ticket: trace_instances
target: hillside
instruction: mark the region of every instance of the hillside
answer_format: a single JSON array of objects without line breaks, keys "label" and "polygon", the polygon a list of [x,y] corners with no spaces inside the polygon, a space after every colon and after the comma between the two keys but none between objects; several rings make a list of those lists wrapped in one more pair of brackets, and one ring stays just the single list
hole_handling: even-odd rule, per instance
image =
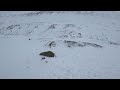
[{"label": "hillside", "polygon": [[[119,56],[120,50],[120,12],[96,11],[76,11],[72,12],[62,11],[64,12],[54,11],[23,11],[19,12],[15,11],[0,11],[0,78],[46,78],[50,79],[52,78],[63,79],[70,78],[68,79],[79,78],[120,78],[120,54]],[[46,57],[42,61],[43,56],[38,55],[45,51],[51,51],[55,53],[55,57]]]}]

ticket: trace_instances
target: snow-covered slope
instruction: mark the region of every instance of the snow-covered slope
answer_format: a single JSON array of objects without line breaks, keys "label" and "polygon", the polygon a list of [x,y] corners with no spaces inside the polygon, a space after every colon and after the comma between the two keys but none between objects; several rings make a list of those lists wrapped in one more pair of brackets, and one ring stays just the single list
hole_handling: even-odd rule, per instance
[{"label": "snow-covered slope", "polygon": [[[107,12],[103,11],[99,12],[91,11],[78,11],[71,12],[65,11],[61,12],[57,11],[22,11],[17,12],[17,11],[13,12],[7,11],[5,12],[1,11],[0,14],[0,78],[120,78],[120,54],[119,56],[120,50],[120,12]],[[42,56],[39,55],[40,53],[46,51],[53,51],[57,56],[53,58],[46,58],[45,60],[41,60]],[[51,42],[55,45],[49,46]]]}]

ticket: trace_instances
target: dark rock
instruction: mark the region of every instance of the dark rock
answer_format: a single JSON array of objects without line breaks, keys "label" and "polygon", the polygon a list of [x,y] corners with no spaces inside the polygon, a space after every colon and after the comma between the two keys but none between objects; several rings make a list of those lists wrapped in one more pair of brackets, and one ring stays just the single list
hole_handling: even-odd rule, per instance
[{"label": "dark rock", "polygon": [[48,57],[55,57],[55,54],[51,51],[45,51],[47,52],[43,52],[38,55],[40,55]]},{"label": "dark rock", "polygon": [[54,24],[52,25],[47,29],[55,29],[55,28],[57,24]]},{"label": "dark rock", "polygon": [[109,40],[109,44],[116,45],[120,45],[120,44],[110,41]]},{"label": "dark rock", "polygon": [[48,46],[51,48],[51,47],[55,47],[56,45],[56,44],[53,40],[51,43],[50,42]]},{"label": "dark rock", "polygon": [[85,42],[80,42],[70,41],[66,41],[65,39],[64,43],[69,47],[78,47],[76,46],[82,47],[91,46],[97,48],[102,48],[103,46],[97,44]]},{"label": "dark rock", "polygon": [[45,58],[46,57],[42,57],[41,60],[44,60]]},{"label": "dark rock", "polygon": [[98,48],[102,48],[103,46],[97,44],[85,42],[83,42],[84,44],[84,46],[92,46]]}]

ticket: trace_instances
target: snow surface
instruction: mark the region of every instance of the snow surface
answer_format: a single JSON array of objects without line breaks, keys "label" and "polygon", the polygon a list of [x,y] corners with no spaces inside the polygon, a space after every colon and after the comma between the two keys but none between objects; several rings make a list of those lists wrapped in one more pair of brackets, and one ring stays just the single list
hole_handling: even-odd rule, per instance
[{"label": "snow surface", "polygon": [[[110,11],[70,11],[62,11],[64,12],[56,11],[4,11],[0,11],[0,79],[6,78],[5,79],[10,78],[14,79],[18,78],[23,79],[32,79],[36,78],[45,79],[109,79],[113,79],[120,78],[120,21],[120,12]],[[40,53],[46,51],[53,51],[56,55],[55,57],[51,58],[46,57],[45,61],[40,59],[44,56],[39,55]],[[50,42],[54,42],[56,45],[52,47],[48,47]],[[68,41],[67,43],[64,41]]]}]

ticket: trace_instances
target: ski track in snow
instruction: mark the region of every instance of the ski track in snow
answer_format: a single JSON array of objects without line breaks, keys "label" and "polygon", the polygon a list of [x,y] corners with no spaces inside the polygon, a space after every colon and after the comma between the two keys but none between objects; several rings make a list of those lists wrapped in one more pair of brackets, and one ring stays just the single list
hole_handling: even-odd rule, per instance
[{"label": "ski track in snow", "polygon": [[[54,78],[59,79],[88,78],[86,79],[93,78],[120,78],[120,55],[119,57],[120,49],[120,27],[119,18],[120,20],[119,12],[60,12],[29,12],[2,12],[1,10],[0,15],[0,78],[45,78],[49,79]],[[56,55],[56,57],[52,58],[45,57],[47,58],[45,60],[41,60],[42,56],[39,56],[40,52],[47,51],[49,50],[53,51]],[[51,42],[54,42],[55,46],[48,47]]]}]

